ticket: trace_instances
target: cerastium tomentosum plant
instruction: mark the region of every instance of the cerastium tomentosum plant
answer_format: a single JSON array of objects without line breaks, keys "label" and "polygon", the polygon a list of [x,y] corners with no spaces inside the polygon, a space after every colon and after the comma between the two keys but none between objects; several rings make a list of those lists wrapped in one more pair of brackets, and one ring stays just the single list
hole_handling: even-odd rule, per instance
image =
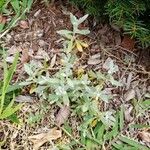
[{"label": "cerastium tomentosum plant", "polygon": [[[64,46],[64,53],[67,47],[67,51],[68,50],[66,54],[62,53],[61,57],[63,58],[61,69],[53,75],[51,75],[47,70],[46,75],[43,75],[38,72],[43,69],[36,68],[36,63],[34,67],[34,63],[30,64],[25,64],[25,70],[29,77],[25,82],[21,83],[21,85],[28,85],[33,84],[35,85],[35,89],[31,91],[33,91],[38,94],[40,98],[50,101],[51,105],[53,103],[68,105],[71,105],[71,103],[75,103],[80,105],[80,109],[84,112],[88,111],[91,109],[97,113],[99,112],[96,105],[99,100],[101,100],[107,103],[110,101],[108,100],[112,98],[112,95],[108,94],[104,87],[105,83],[108,82],[112,84],[114,86],[120,86],[121,84],[115,80],[114,79],[111,74],[109,75],[102,74],[93,72],[92,75],[90,72],[84,73],[79,77],[74,74],[74,72],[73,68],[76,62],[77,58],[78,57],[70,52],[74,49],[74,45],[78,40],[79,42],[78,35],[79,34],[85,35],[89,33],[89,30],[79,30],[78,27],[88,16],[88,15],[83,16],[82,18],[78,19],[74,16],[70,14],[71,21],[73,25],[73,31],[63,30],[59,31],[60,34],[67,38],[65,42],[68,43],[67,46],[68,47]],[[107,69],[108,67],[109,72],[115,72],[114,66],[115,66],[112,61],[111,64],[112,65],[108,64]],[[91,81],[90,76],[92,76],[97,80],[97,84],[96,84]],[[71,42],[71,46],[70,48],[70,44]],[[101,82],[102,83],[103,84],[99,84]],[[102,80],[105,82],[102,82]],[[94,105],[95,107],[92,106]]]},{"label": "cerastium tomentosum plant", "polygon": [[64,43],[64,49],[67,53],[70,52],[76,48],[78,51],[82,52],[84,47],[86,47],[84,48],[88,47],[88,45],[85,41],[84,43],[81,39],[80,41],[79,36],[82,35],[86,35],[90,33],[91,32],[87,29],[79,29],[79,25],[85,21],[87,19],[88,15],[88,14],[78,19],[76,18],[78,17],[74,16],[71,12],[70,15],[70,20],[72,24],[73,28],[72,32],[71,30],[61,30],[56,32],[65,38]]}]

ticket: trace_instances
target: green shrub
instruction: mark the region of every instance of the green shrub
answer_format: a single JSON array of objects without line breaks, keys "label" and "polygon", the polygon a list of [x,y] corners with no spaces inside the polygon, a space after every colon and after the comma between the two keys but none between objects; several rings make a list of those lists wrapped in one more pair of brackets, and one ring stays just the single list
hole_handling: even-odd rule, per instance
[{"label": "green shrub", "polygon": [[150,5],[149,0],[142,0],[144,1],[136,0],[69,0],[80,7],[84,8],[86,11],[88,13],[100,19],[104,17],[108,16],[110,22],[117,25],[123,29],[125,34],[127,34],[131,35],[132,38],[136,38],[138,42],[142,44],[143,47],[147,47],[150,46],[150,24],[149,17]]}]

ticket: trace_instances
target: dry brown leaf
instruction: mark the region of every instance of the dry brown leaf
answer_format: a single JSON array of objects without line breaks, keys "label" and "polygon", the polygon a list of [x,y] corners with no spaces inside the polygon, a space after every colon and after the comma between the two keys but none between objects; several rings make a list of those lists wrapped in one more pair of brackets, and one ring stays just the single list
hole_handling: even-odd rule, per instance
[{"label": "dry brown leaf", "polygon": [[70,107],[65,105],[66,106],[64,106],[61,108],[60,109],[58,112],[56,116],[56,122],[58,126],[59,126],[63,124],[64,124],[64,123],[67,119],[70,113]]},{"label": "dry brown leaf", "polygon": [[0,16],[0,24],[5,24],[6,22],[6,17],[4,17],[1,13]]},{"label": "dry brown leaf", "polygon": [[57,130],[56,128],[54,128],[50,129],[48,132],[44,133],[41,133],[36,135],[30,136],[28,138],[32,143],[33,141],[33,150],[37,150],[45,143],[52,140],[55,140],[61,137],[62,135],[62,134],[61,130]]},{"label": "dry brown leaf", "polygon": [[139,132],[139,137],[144,141],[150,143],[150,131],[141,131],[143,132]]},{"label": "dry brown leaf", "polygon": [[56,53],[51,60],[50,67],[53,68],[56,62],[56,55],[57,57]]},{"label": "dry brown leaf", "polygon": [[28,51],[28,49],[26,48],[22,50],[21,60],[21,64],[22,62],[23,64],[28,62],[30,58]]},{"label": "dry brown leaf", "polygon": [[14,56],[8,56],[5,60],[7,61],[5,62],[12,63],[13,63],[14,59]]},{"label": "dry brown leaf", "polygon": [[8,55],[13,55],[17,53],[18,52],[22,52],[22,48],[20,46],[16,47],[14,44],[12,47],[11,46],[7,52],[8,52]]},{"label": "dry brown leaf", "polygon": [[127,101],[128,101],[134,98],[135,98],[135,90],[133,89],[131,89],[127,91],[124,96],[126,102]]},{"label": "dry brown leaf", "polygon": [[21,20],[19,24],[19,26],[23,29],[28,29],[29,27],[29,25],[27,21],[23,20]]},{"label": "dry brown leaf", "polygon": [[89,58],[88,63],[90,65],[96,65],[100,63],[101,62],[100,58],[100,54],[99,53],[94,55],[93,55]]},{"label": "dry brown leaf", "polygon": [[121,46],[124,48],[132,51],[134,48],[135,44],[135,40],[130,37],[131,36],[125,35],[122,41]]},{"label": "dry brown leaf", "polygon": [[20,95],[16,97],[15,100],[17,102],[22,103],[26,102],[30,103],[34,103],[32,102],[34,101],[32,97],[30,96],[28,96]]},{"label": "dry brown leaf", "polygon": [[133,74],[134,73],[130,72],[127,79],[126,85],[126,89],[127,91],[130,87],[133,76]]},{"label": "dry brown leaf", "polygon": [[124,115],[125,113],[125,119],[127,122],[131,122],[133,118],[132,115],[133,106],[129,104],[125,105],[125,110]]}]

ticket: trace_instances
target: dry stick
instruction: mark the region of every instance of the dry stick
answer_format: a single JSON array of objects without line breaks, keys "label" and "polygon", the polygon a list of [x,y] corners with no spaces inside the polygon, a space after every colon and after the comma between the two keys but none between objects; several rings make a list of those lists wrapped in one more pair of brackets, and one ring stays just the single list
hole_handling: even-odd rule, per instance
[{"label": "dry stick", "polygon": [[116,49],[119,48],[122,50],[124,50],[132,54],[137,57],[137,56],[138,55],[133,52],[127,49],[122,47],[123,46],[116,46]]},{"label": "dry stick", "polygon": [[133,68],[134,67],[127,67],[129,68],[123,67],[122,68],[124,69],[131,70],[137,73],[144,74],[150,76],[150,72],[146,71],[143,67],[141,71]]},{"label": "dry stick", "polygon": [[9,32],[11,28],[15,26],[15,25],[22,17],[26,12],[27,11],[27,7],[22,14],[17,18],[7,30],[4,31],[6,32],[4,32],[0,35],[0,39]]}]

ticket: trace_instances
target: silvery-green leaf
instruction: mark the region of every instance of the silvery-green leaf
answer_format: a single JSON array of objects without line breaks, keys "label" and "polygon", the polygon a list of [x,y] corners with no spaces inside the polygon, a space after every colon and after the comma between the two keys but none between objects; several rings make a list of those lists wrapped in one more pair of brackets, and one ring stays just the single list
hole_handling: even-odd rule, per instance
[{"label": "silvery-green leaf", "polygon": [[69,99],[67,92],[64,92],[63,97],[63,101],[64,105],[69,106],[69,102],[70,104]]},{"label": "silvery-green leaf", "polygon": [[71,40],[72,41],[67,41],[67,53],[71,52],[73,48],[73,41]]},{"label": "silvery-green leaf", "polygon": [[78,25],[85,21],[89,15],[87,15],[89,14],[85,15],[82,17],[78,19]]},{"label": "silvery-green leaf", "polygon": [[86,104],[82,105],[82,110],[83,112],[87,112],[89,108],[89,103],[84,103]]},{"label": "silvery-green leaf", "polygon": [[112,85],[117,86],[122,86],[123,84],[116,80],[115,81],[112,75],[109,76],[109,81],[110,81]]},{"label": "silvery-green leaf", "polygon": [[47,83],[47,78],[43,76],[42,76],[38,78],[37,81],[38,84],[42,85]]},{"label": "silvery-green leaf", "polygon": [[101,92],[100,96],[99,96],[101,99],[102,100],[107,103],[108,103],[111,98],[111,96],[106,94],[104,93],[106,92]]},{"label": "silvery-green leaf", "polygon": [[48,99],[50,102],[52,104],[58,101],[60,97],[58,95],[54,94],[49,94]]},{"label": "silvery-green leaf", "polygon": [[107,70],[109,74],[112,74],[118,71],[119,70],[117,65],[115,65],[113,60],[109,57],[108,59],[107,57],[107,59],[103,65],[103,68]]},{"label": "silvery-green leaf", "polygon": [[72,33],[74,32],[67,30],[59,30],[61,31],[57,31],[57,33],[67,38],[68,39],[72,39]]},{"label": "silvery-green leaf", "polygon": [[67,78],[67,83],[70,87],[74,88],[74,84],[72,80],[69,78]]},{"label": "silvery-green leaf", "polygon": [[113,112],[109,111],[105,112],[103,112],[101,118],[101,120],[105,125],[111,127],[109,126],[114,126],[116,120],[114,116],[113,117]]},{"label": "silvery-green leaf", "polygon": [[96,75],[98,80],[104,80],[105,81],[106,80],[106,76],[103,74],[99,72],[97,72]]},{"label": "silvery-green leaf", "polygon": [[63,35],[68,34],[72,34],[72,31],[66,30],[61,30],[57,31],[58,34]]},{"label": "silvery-green leaf", "polygon": [[47,86],[38,86],[35,90],[35,92],[40,94],[41,93],[46,89],[47,89]]},{"label": "silvery-green leaf", "polygon": [[30,82],[25,81],[18,84],[21,86],[26,86],[32,84],[32,81]]},{"label": "silvery-green leaf", "polygon": [[77,20],[76,16],[74,16],[71,12],[70,15],[70,20],[72,24],[73,25],[77,25],[78,23],[78,18]]},{"label": "silvery-green leaf", "polygon": [[31,68],[30,64],[24,64],[24,68],[26,73],[30,76],[34,75],[33,74],[33,72]]},{"label": "silvery-green leaf", "polygon": [[150,98],[150,93],[146,93],[145,96],[146,98]]},{"label": "silvery-green leaf", "polygon": [[81,30],[77,29],[75,32],[82,35],[86,35],[90,33],[91,32],[87,29],[88,30]]}]

